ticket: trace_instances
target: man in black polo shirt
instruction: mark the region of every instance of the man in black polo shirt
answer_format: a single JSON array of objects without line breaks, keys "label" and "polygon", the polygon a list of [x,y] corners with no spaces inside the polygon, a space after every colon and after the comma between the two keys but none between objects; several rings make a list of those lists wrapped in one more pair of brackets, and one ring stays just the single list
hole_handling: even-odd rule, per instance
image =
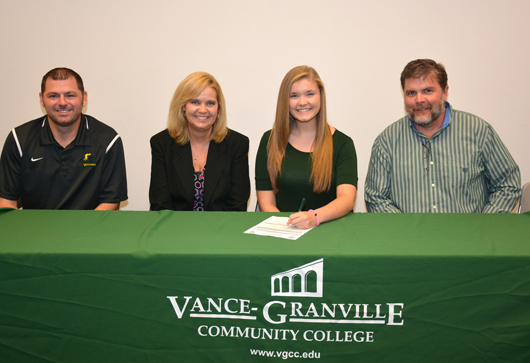
[{"label": "man in black polo shirt", "polygon": [[81,77],[75,72],[67,68],[55,68],[47,73],[43,78],[41,86],[40,101],[46,111],[47,115],[17,127],[10,132],[6,140],[0,159],[0,207],[9,207],[16,208],[19,198],[23,209],[79,209],[118,210],[121,201],[127,200],[127,191],[124,152],[121,139],[115,130],[90,116],[82,114],[82,108],[86,105],[87,97]]}]

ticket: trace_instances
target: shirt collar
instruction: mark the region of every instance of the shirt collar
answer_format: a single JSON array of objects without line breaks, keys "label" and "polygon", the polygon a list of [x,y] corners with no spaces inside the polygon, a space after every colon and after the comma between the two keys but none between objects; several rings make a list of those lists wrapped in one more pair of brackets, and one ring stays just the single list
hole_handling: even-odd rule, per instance
[{"label": "shirt collar", "polygon": [[445,112],[444,121],[442,125],[442,129],[444,129],[449,125],[450,121],[450,106],[448,102],[445,102],[445,108],[446,108]]},{"label": "shirt collar", "polygon": [[[81,121],[79,129],[75,139],[71,144],[73,146],[79,145],[83,146],[90,145],[90,141],[89,126],[88,120],[86,116],[82,114],[81,117]],[[43,121],[41,126],[40,145],[51,145],[57,143],[49,126],[48,116],[44,116]]]}]

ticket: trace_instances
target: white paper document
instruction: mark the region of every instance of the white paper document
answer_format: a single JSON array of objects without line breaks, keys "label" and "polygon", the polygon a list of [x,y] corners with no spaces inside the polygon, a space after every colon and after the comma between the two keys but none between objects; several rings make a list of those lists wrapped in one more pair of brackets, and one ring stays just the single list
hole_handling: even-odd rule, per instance
[{"label": "white paper document", "polygon": [[291,225],[287,225],[288,217],[278,217],[272,216],[253,227],[243,233],[262,235],[283,238],[293,240],[297,239],[312,229],[299,229]]}]

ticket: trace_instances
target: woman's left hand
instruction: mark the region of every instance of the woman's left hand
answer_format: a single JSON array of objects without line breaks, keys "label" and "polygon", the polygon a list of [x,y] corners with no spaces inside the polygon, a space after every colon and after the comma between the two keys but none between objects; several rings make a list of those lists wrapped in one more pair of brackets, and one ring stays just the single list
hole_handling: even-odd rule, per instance
[{"label": "woman's left hand", "polygon": [[291,214],[288,221],[287,220],[287,225],[292,225],[300,229],[306,229],[311,228],[317,225],[317,223],[315,215],[311,212],[296,212],[298,213]]}]

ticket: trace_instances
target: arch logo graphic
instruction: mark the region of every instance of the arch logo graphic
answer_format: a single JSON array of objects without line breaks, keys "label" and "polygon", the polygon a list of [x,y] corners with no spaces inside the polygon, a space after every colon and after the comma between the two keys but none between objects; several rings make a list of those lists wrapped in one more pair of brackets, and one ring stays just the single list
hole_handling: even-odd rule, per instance
[{"label": "arch logo graphic", "polygon": [[[319,298],[323,297],[323,272],[324,260],[322,258],[306,264],[271,276],[271,296],[306,297],[312,297]],[[308,291],[308,282],[312,277],[316,277],[316,292]],[[300,284],[300,291],[295,291],[298,281]],[[287,291],[283,291],[283,287],[287,285],[288,287]]]}]

